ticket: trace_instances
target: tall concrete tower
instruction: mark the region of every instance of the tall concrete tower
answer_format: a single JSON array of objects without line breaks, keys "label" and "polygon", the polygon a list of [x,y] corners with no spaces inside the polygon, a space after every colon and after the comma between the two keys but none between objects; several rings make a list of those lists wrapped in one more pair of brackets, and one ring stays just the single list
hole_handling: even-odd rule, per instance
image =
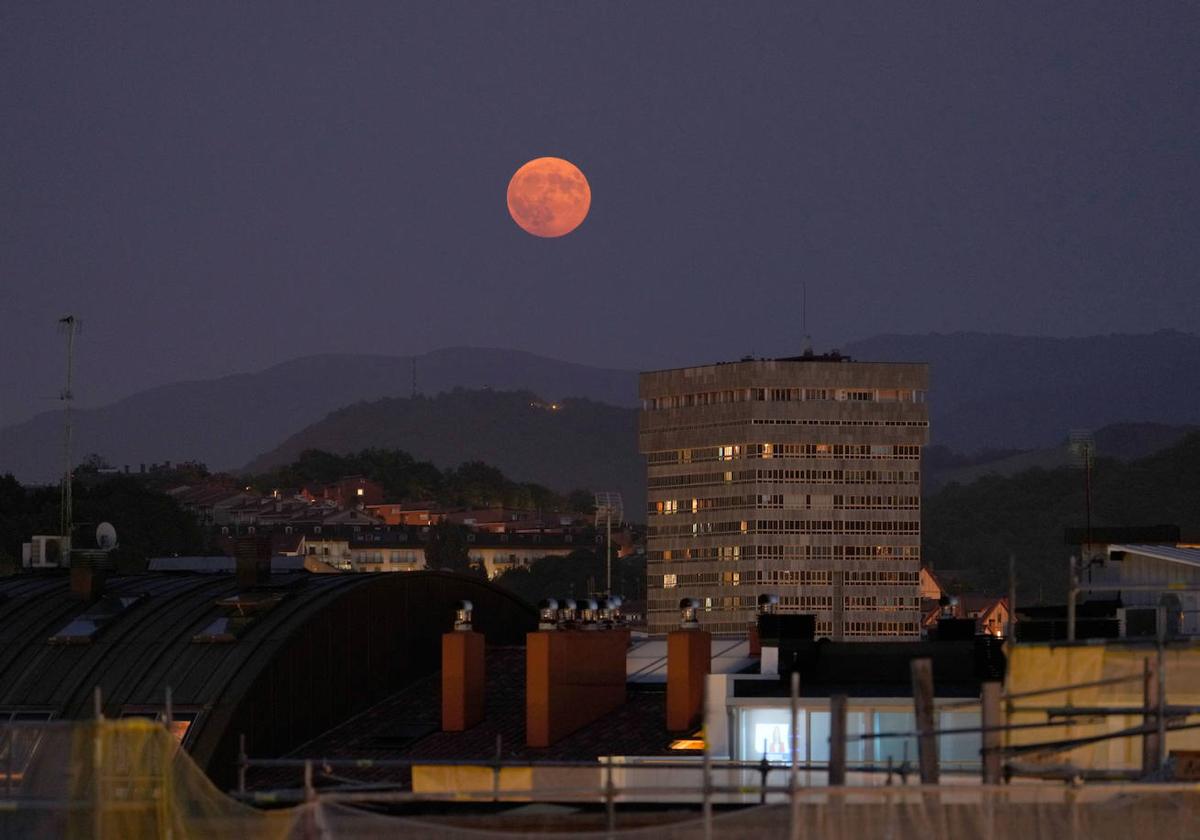
[{"label": "tall concrete tower", "polygon": [[799,357],[738,362],[642,373],[640,379],[639,443],[648,463],[648,622],[652,633],[674,628],[681,597],[700,599],[699,621],[712,632],[742,632],[753,619],[759,593],[780,595],[779,611],[814,614],[818,635],[847,640],[919,638],[920,500],[920,454],[928,439],[928,367],[923,364],[857,363],[837,354],[807,355]]}]

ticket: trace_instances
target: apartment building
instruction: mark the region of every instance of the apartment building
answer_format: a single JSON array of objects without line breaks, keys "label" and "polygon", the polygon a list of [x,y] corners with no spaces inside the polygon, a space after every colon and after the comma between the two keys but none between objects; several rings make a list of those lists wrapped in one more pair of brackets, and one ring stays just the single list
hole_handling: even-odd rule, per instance
[{"label": "apartment building", "polygon": [[753,619],[759,594],[779,595],[778,611],[815,614],[818,634],[842,641],[920,637],[920,454],[928,440],[927,365],[859,363],[835,354],[737,362],[641,373],[639,443],[648,465],[648,624],[652,633],[676,628],[681,598],[699,599],[701,623],[712,632],[744,631]]}]

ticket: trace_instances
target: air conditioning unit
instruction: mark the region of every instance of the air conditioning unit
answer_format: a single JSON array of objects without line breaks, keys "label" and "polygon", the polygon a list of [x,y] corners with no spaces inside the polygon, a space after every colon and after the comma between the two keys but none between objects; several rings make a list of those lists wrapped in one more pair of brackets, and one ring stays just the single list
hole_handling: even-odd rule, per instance
[{"label": "air conditioning unit", "polygon": [[34,535],[29,543],[24,543],[22,547],[22,556],[23,566],[27,568],[48,568],[65,567],[70,565],[70,543],[69,539],[56,535]]}]

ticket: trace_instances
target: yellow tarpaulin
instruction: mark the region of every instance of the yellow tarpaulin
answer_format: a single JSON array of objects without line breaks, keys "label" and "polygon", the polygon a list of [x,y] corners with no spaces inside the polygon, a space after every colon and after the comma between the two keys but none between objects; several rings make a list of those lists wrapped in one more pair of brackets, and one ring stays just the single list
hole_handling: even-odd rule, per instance
[{"label": "yellow tarpaulin", "polygon": [[[483,766],[445,766],[417,765],[412,768],[412,788],[414,793],[431,794],[486,794],[494,792],[527,792],[532,789],[533,773],[532,768],[518,767],[500,768],[498,775],[494,768]],[[503,796],[507,801],[516,798],[529,799],[525,797]]]},{"label": "yellow tarpaulin", "polygon": [[[1123,682],[1057,691],[1012,701],[1011,723],[1034,723],[1048,720],[1048,709],[1067,707],[1110,708],[1143,706],[1142,676],[1147,658],[1156,659],[1157,651],[1151,646],[1089,645],[1061,646],[1020,644],[1010,649],[1006,692],[1013,695],[1057,687],[1122,678]],[[1064,751],[1022,757],[1023,761],[1060,765],[1068,763],[1081,769],[1141,769],[1142,741],[1138,736],[1103,741]],[[1141,726],[1144,717],[1139,713],[1108,716],[1062,718],[1064,725],[1007,732],[1007,744],[1017,745],[1079,738]],[[1167,704],[1200,706],[1200,646],[1186,644],[1167,647],[1163,656]],[[1200,750],[1200,729],[1167,733],[1167,750]]]}]

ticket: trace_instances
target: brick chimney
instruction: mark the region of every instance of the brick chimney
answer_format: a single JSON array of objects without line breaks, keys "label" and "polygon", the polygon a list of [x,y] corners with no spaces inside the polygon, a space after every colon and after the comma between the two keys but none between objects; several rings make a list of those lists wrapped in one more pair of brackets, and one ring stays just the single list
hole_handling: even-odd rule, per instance
[{"label": "brick chimney", "polygon": [[95,601],[103,595],[105,582],[112,567],[107,550],[72,550],[70,554],[70,587],[73,595],[86,602]]},{"label": "brick chimney", "polygon": [[597,630],[545,629],[526,634],[526,743],[528,747],[546,747],[621,706],[626,701],[626,658],[630,636],[627,627]]},{"label": "brick chimney", "polygon": [[442,730],[449,732],[465,731],[479,723],[484,717],[485,683],[485,637],[472,629],[472,605],[468,600],[459,603],[453,630],[442,636]]},{"label": "brick chimney", "polygon": [[692,599],[684,599],[681,603],[682,620],[680,628],[668,634],[667,669],[667,729],[673,733],[692,729],[702,720],[705,680],[710,671],[711,655],[711,633],[700,629],[695,619],[695,605]]},{"label": "brick chimney", "polygon": [[242,590],[251,589],[268,581],[271,568],[271,544],[270,537],[266,535],[237,537],[234,541],[235,568],[238,587]]}]

